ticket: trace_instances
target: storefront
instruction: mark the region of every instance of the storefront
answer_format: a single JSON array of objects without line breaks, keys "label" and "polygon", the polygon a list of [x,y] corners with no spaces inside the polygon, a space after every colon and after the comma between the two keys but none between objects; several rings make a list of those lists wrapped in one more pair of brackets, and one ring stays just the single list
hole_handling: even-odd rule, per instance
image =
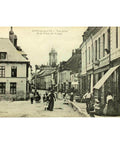
[{"label": "storefront", "polygon": [[[104,101],[100,102],[103,104],[107,103],[106,102],[106,98],[109,91],[112,95],[115,103],[116,103],[117,109],[118,109],[120,102],[120,65],[116,65],[118,66],[115,66],[111,68],[106,72],[105,73],[99,81],[95,84],[93,88],[94,94],[94,98],[99,100],[99,97],[104,98]],[[104,92],[102,93],[100,93],[102,87],[104,88]]]}]

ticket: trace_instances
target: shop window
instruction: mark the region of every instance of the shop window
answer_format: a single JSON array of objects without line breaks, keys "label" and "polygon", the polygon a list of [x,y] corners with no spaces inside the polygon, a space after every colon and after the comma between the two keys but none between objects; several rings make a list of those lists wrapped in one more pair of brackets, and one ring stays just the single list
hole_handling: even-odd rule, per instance
[{"label": "shop window", "polygon": [[5,94],[6,88],[6,83],[2,83],[4,82],[0,83],[0,94]]},{"label": "shop window", "polygon": [[12,66],[11,69],[11,77],[17,77],[17,67],[16,66]]},{"label": "shop window", "polygon": [[16,94],[16,83],[10,83],[10,94]]},{"label": "shop window", "polygon": [[0,66],[0,77],[5,77],[5,66]]}]

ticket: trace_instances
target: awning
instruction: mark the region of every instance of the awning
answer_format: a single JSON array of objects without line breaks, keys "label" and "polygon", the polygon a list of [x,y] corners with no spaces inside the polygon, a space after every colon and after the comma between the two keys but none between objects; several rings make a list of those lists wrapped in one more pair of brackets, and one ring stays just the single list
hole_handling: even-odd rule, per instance
[{"label": "awning", "polygon": [[106,81],[110,76],[120,65],[117,65],[117,66],[110,68],[105,74],[96,84],[93,88],[96,89],[100,89],[101,87]]}]

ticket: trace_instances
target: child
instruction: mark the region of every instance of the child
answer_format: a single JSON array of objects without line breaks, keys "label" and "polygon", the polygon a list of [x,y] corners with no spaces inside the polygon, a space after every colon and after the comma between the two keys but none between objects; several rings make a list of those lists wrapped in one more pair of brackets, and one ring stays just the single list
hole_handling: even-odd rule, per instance
[{"label": "child", "polygon": [[45,96],[44,94],[44,105],[45,109],[44,107],[45,111],[46,111],[48,107],[49,100],[49,96],[47,92]]}]

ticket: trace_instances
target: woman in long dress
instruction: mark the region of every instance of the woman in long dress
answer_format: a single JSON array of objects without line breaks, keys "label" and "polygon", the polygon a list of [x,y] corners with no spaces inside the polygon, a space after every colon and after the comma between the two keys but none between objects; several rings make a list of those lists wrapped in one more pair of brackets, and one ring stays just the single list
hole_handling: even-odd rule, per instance
[{"label": "woman in long dress", "polygon": [[49,104],[47,110],[53,111],[54,106],[54,102],[55,96],[53,92],[52,90],[49,96]]}]

